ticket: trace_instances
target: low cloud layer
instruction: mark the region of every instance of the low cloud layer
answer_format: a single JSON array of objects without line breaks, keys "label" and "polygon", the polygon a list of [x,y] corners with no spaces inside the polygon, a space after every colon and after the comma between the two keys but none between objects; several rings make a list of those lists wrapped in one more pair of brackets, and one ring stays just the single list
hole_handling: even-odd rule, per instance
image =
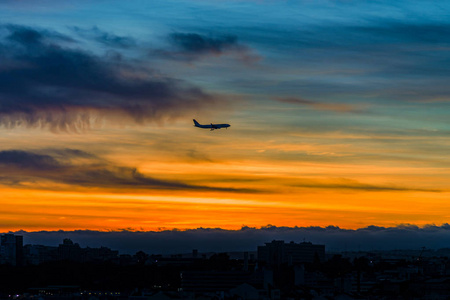
[{"label": "low cloud layer", "polygon": [[[0,124],[6,127],[13,127],[21,125],[36,127],[48,127],[54,131],[82,129],[91,126],[93,119],[104,117],[137,123],[158,122],[179,117],[196,111],[213,107],[219,103],[216,97],[197,87],[177,79],[163,76],[154,70],[125,58],[118,52],[110,51],[102,56],[83,50],[76,40],[71,37],[52,31],[15,25],[5,25],[0,27],[0,59],[3,63],[0,67]],[[134,41],[125,37],[119,37],[96,30],[87,32],[78,30],[82,34],[87,35],[112,48],[131,46]]]},{"label": "low cloud layer", "polygon": [[0,177],[0,183],[7,185],[14,185],[15,187],[30,186],[30,182],[38,184],[44,181],[49,181],[53,183],[70,185],[79,187],[92,188],[118,189],[125,190],[128,188],[147,190],[161,189],[168,190],[186,190],[207,191],[242,193],[254,193],[259,191],[248,189],[239,189],[214,187],[199,185],[193,185],[177,181],[165,180],[161,180],[144,175],[134,168],[118,166],[97,156],[83,151],[72,149],[47,149],[44,154],[42,153],[18,150],[12,150],[0,151],[0,173],[9,175]]},{"label": "low cloud layer", "polygon": [[343,229],[334,226],[322,227],[278,227],[269,225],[258,229],[254,228],[244,227],[239,230],[228,230],[213,228],[202,228],[183,231],[173,230],[138,232],[126,230],[114,232],[104,232],[83,230],[71,231],[46,231],[30,232],[20,231],[16,233],[23,235],[25,244],[41,244],[57,246],[65,238],[70,238],[84,247],[88,246],[93,247],[106,246],[118,250],[122,253],[134,253],[140,250],[150,253],[176,253],[189,252],[193,249],[197,249],[201,252],[213,251],[217,252],[224,251],[256,251],[257,246],[273,240],[279,240],[300,242],[304,240],[319,244],[325,244],[327,251],[412,249],[419,249],[423,246],[434,249],[449,247],[448,241],[450,237],[450,224],[445,224],[441,226],[430,225],[423,227],[419,227],[412,225],[402,225],[394,227],[382,227],[374,226],[353,230]]}]

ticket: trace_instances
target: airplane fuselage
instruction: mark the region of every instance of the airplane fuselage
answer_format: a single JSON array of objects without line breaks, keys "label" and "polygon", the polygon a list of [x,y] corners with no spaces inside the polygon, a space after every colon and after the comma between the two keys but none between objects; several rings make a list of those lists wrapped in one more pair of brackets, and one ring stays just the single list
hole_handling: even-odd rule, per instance
[{"label": "airplane fuselage", "polygon": [[194,126],[197,127],[205,129],[209,129],[211,130],[224,128],[228,129],[226,128],[230,127],[230,124],[214,124],[212,123],[208,125],[204,125],[199,123],[194,119]]}]

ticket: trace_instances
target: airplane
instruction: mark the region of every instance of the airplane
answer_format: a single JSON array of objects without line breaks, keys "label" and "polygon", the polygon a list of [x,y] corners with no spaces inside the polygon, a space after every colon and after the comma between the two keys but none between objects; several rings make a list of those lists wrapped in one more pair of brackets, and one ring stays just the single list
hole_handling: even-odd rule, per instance
[{"label": "airplane", "polygon": [[193,118],[194,126],[197,127],[207,129],[207,128],[211,130],[212,132],[215,129],[227,128],[230,127],[230,124],[215,124],[211,123],[210,125],[203,125],[199,123],[194,119]]}]

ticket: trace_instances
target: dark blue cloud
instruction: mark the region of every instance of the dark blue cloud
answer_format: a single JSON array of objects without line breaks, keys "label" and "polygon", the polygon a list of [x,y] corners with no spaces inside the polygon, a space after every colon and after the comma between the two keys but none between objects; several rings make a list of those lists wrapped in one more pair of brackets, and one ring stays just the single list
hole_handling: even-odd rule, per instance
[{"label": "dark blue cloud", "polygon": [[[251,189],[225,188],[211,186],[187,184],[181,181],[167,180],[160,180],[140,173],[137,169],[128,167],[118,166],[93,154],[74,149],[46,149],[45,154],[36,152],[16,150],[12,150],[0,151],[0,172],[9,176],[0,177],[0,183],[7,185],[21,186],[22,182],[27,181],[39,182],[40,181],[48,181],[86,188],[101,188],[117,190],[129,188],[144,190],[186,190],[207,191],[238,193],[257,193],[261,191]],[[79,158],[83,158],[80,163]]]},{"label": "dark blue cloud", "polygon": [[76,26],[71,28],[78,34],[82,37],[93,40],[99,43],[109,47],[125,49],[131,48],[136,46],[137,44],[136,40],[133,37],[115,35],[115,34],[101,30],[95,26],[89,29],[84,29]]},{"label": "dark blue cloud", "polygon": [[193,33],[172,33],[169,37],[172,42],[181,50],[185,52],[198,54],[207,53],[220,54],[229,49],[239,47],[237,41],[237,37],[229,35],[218,38],[209,37],[203,36],[199,34]]},{"label": "dark blue cloud", "polygon": [[11,41],[16,42],[22,45],[27,45],[31,47],[33,45],[38,45],[46,41],[75,42],[75,40],[68,36],[59,33],[54,31],[46,30],[34,30],[30,28],[18,25],[9,24],[3,27],[9,31],[9,35],[7,35],[6,39]]},{"label": "dark blue cloud", "polygon": [[42,154],[38,154],[19,150],[7,150],[5,151],[0,151],[0,166],[5,166],[9,168],[13,168],[37,170],[54,170],[60,168],[61,164],[57,160],[51,156]]},{"label": "dark blue cloud", "polygon": [[257,55],[250,50],[250,48],[244,45],[239,42],[237,36],[232,35],[212,36],[208,36],[196,33],[172,33],[167,37],[171,46],[167,49],[161,49],[152,51],[152,53],[164,58],[185,61],[192,61],[210,56],[235,55],[238,59],[248,63],[252,63],[260,59]]},{"label": "dark blue cloud", "polygon": [[56,130],[69,130],[79,126],[89,126],[90,114],[95,113],[101,116],[119,116],[137,123],[162,120],[166,118],[174,118],[189,112],[217,104],[216,98],[197,87],[176,79],[162,76],[154,76],[154,71],[140,66],[127,60],[119,54],[102,57],[78,48],[64,46],[62,35],[42,30],[13,25],[3,27],[7,32],[6,38],[0,41],[0,59],[5,67],[0,68],[0,123],[5,126],[12,127],[23,124],[30,126],[47,126]]}]

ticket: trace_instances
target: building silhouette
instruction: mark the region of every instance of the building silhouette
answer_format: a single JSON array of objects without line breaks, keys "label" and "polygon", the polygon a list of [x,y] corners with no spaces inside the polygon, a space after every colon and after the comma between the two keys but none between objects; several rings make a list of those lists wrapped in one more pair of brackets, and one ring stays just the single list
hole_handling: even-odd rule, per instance
[{"label": "building silhouette", "polygon": [[58,247],[39,245],[33,245],[27,244],[29,245],[24,245],[24,255],[26,264],[37,265],[41,264],[46,262],[57,261],[59,257],[58,254]]},{"label": "building silhouette", "polygon": [[0,238],[0,262],[3,264],[7,264],[15,266],[21,266],[23,263],[23,236],[16,235],[12,234],[3,234]]},{"label": "building silhouette", "polygon": [[282,264],[290,264],[288,265],[303,263],[312,263],[316,261],[323,262],[325,259],[325,245],[317,245],[309,242],[293,243],[295,242],[286,243],[282,240],[274,240],[269,243],[265,243],[265,246],[258,246],[258,261],[269,266],[279,266]]},{"label": "building silhouette", "polygon": [[58,249],[59,260],[82,261],[81,260],[81,256],[82,258],[81,252],[81,248],[78,243],[73,243],[73,241],[67,238],[63,240],[63,244],[59,244]]}]

